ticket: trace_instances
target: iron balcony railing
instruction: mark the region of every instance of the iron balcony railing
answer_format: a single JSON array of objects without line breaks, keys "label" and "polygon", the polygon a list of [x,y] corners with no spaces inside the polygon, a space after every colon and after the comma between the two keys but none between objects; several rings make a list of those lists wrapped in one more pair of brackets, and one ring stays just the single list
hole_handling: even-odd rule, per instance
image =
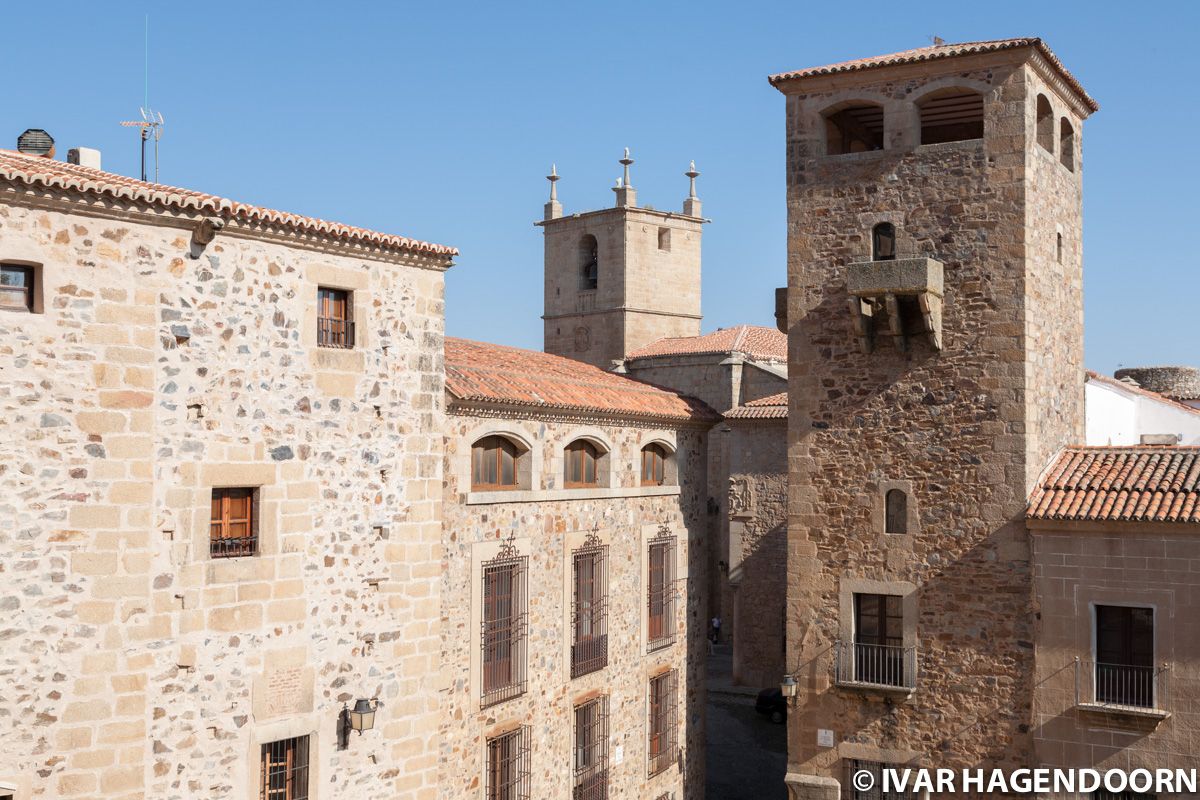
[{"label": "iron balcony railing", "polygon": [[336,348],[353,349],[355,341],[355,329],[353,320],[322,317],[318,317],[318,346]]},{"label": "iron balcony railing", "polygon": [[1125,709],[1147,711],[1155,711],[1165,709],[1167,705],[1168,681],[1169,671],[1167,666],[1136,666],[1087,661],[1076,659],[1076,705],[1096,705],[1116,710]]},{"label": "iron balcony railing", "polygon": [[836,658],[837,682],[842,685],[911,690],[916,689],[917,662],[915,646],[906,647],[902,646],[867,644],[843,641],[836,644]]}]

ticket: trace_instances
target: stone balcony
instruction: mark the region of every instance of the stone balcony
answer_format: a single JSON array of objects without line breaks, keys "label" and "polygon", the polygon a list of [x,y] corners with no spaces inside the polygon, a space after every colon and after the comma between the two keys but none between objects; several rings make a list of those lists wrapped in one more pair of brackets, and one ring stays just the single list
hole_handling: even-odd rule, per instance
[{"label": "stone balcony", "polygon": [[855,331],[863,352],[870,352],[873,347],[876,312],[886,311],[890,333],[894,339],[898,350],[908,350],[905,318],[919,315],[921,327],[933,349],[942,350],[942,308],[944,292],[943,263],[933,259],[920,257],[850,263],[847,267],[846,279],[850,310],[855,323]]}]

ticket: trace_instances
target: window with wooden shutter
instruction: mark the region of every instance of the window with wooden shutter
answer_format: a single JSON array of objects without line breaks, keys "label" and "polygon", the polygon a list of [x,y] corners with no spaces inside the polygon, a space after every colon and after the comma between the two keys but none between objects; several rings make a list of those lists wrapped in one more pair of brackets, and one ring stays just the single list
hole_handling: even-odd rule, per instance
[{"label": "window with wooden shutter", "polygon": [[309,767],[309,736],[302,736],[263,744],[261,748],[260,765],[260,800],[308,800]]},{"label": "window with wooden shutter", "polygon": [[661,445],[651,444],[642,449],[642,473],[641,482],[643,486],[656,485],[664,485],[666,477],[666,465],[667,455],[666,451]]},{"label": "window with wooden shutter", "polygon": [[485,781],[485,800],[530,800],[530,727],[523,726],[487,740],[487,763]]},{"label": "window with wooden shutter", "polygon": [[575,707],[573,800],[607,800],[608,779],[608,697],[600,696]]},{"label": "window with wooden shutter", "polygon": [[25,312],[34,312],[35,271],[33,267],[13,264],[0,264],[0,309],[4,309]]},{"label": "window with wooden shutter", "polygon": [[649,683],[648,748],[649,774],[653,776],[665,770],[677,760],[677,674],[675,670],[670,670],[652,678]]},{"label": "window with wooden shutter", "polygon": [[318,346],[348,349],[354,348],[354,322],[352,316],[352,291],[320,287],[318,291]]},{"label": "window with wooden shutter", "polygon": [[472,447],[472,491],[484,491],[516,489],[519,485],[518,462],[520,454],[516,445],[511,441],[501,436],[488,436],[475,443]]},{"label": "window with wooden shutter", "polygon": [[573,552],[573,587],[571,673],[573,678],[601,669],[607,665],[607,588],[608,546],[601,543],[593,534],[582,547]]},{"label": "window with wooden shutter", "polygon": [[488,706],[522,694],[526,688],[527,589],[527,557],[518,554],[512,543],[506,543],[497,557],[483,563],[481,636],[482,706]]},{"label": "window with wooden shutter", "polygon": [[676,539],[664,528],[650,542],[648,551],[647,582],[648,623],[647,637],[649,650],[654,650],[672,644],[676,636],[675,611],[675,577]]},{"label": "window with wooden shutter", "polygon": [[223,558],[255,555],[258,550],[256,508],[256,490],[252,488],[213,488],[211,499],[210,538],[210,558]]},{"label": "window with wooden shutter", "polygon": [[565,449],[565,487],[570,488],[577,488],[594,487],[599,485],[598,468],[598,461],[600,457],[600,452],[596,446],[586,440],[579,440],[568,445]]}]

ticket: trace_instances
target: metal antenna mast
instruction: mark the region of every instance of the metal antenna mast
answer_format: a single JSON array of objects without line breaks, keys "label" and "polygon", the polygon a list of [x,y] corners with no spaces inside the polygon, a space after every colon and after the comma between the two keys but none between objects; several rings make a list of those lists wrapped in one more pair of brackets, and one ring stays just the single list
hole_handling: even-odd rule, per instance
[{"label": "metal antenna mast", "polygon": [[161,139],[164,122],[162,114],[156,112],[150,107],[148,99],[149,73],[148,35],[149,25],[147,14],[145,22],[144,57],[144,104],[140,109],[141,121],[121,121],[120,125],[126,127],[135,127],[140,128],[141,164],[141,181],[147,181],[146,147],[149,140],[153,136],[154,146],[154,171],[155,183],[159,183],[159,143]]}]

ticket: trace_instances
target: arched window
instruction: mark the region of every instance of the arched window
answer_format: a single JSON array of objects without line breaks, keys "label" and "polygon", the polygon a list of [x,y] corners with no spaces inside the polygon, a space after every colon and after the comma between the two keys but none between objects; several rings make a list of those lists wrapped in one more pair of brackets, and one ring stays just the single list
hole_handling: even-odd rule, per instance
[{"label": "arched window", "polygon": [[896,236],[894,224],[882,222],[874,226],[872,233],[872,261],[892,260],[896,259]]},{"label": "arched window", "polygon": [[921,144],[932,144],[983,138],[984,128],[983,95],[970,89],[949,88],[929,93],[918,101],[921,124]]},{"label": "arched window", "polygon": [[569,488],[594,487],[599,485],[598,462],[601,454],[596,446],[585,440],[578,440],[568,445],[565,449],[565,486]]},{"label": "arched window", "polygon": [[1075,136],[1073,127],[1067,117],[1062,117],[1060,124],[1060,162],[1069,170],[1074,172],[1074,144]]},{"label": "arched window", "polygon": [[666,481],[666,464],[668,455],[664,447],[657,444],[648,444],[642,451],[642,473],[641,482],[643,486],[662,486]]},{"label": "arched window", "polygon": [[1054,153],[1054,125],[1053,110],[1048,99],[1040,93],[1037,97],[1036,114],[1036,135],[1038,144],[1049,153]]},{"label": "arched window", "polygon": [[519,487],[518,462],[520,452],[513,442],[501,436],[492,435],[477,441],[472,447],[472,491],[514,489]]},{"label": "arched window", "polygon": [[886,511],[885,532],[891,534],[905,534],[908,530],[907,507],[907,495],[902,489],[891,489],[886,494],[885,499]]},{"label": "arched window", "polygon": [[595,236],[588,234],[582,237],[580,244],[580,290],[595,290],[598,285],[598,244]]},{"label": "arched window", "polygon": [[884,148],[884,113],[882,107],[867,103],[837,106],[824,113],[826,139],[826,155],[832,155],[879,150]]}]

